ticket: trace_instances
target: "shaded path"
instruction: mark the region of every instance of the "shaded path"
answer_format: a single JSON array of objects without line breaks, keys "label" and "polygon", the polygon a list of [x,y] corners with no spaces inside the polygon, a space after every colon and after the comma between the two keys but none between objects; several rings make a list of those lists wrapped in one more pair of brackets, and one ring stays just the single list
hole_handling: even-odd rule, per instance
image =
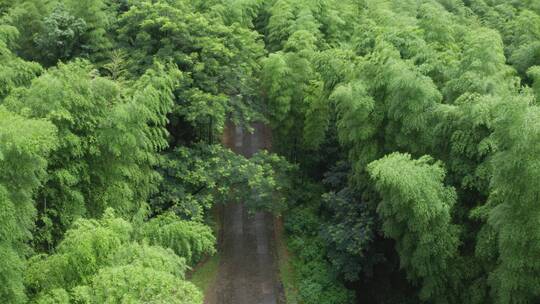
[{"label": "shaded path", "polygon": [[[205,300],[205,304],[277,304],[280,297],[280,291],[275,258],[273,223],[272,215],[262,212],[250,215],[242,204],[231,204],[222,209],[223,227],[220,251],[221,256],[219,269],[216,281],[208,293]],[[224,140],[226,145],[238,153],[248,157],[260,149],[269,147],[268,129],[261,124],[254,125],[255,132],[251,134],[239,128],[232,127],[227,132],[229,136]]]}]

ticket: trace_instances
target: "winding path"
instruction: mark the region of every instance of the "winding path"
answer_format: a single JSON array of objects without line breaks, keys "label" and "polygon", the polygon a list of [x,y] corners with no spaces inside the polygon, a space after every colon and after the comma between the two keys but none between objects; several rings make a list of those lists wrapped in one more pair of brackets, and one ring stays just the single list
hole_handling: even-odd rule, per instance
[{"label": "winding path", "polygon": [[[273,220],[272,215],[264,212],[258,212],[254,214],[249,214],[243,204],[231,204],[223,207],[223,228],[220,248],[221,260],[216,281],[206,296],[205,304],[278,304],[282,298],[275,255]],[[254,133],[245,132],[242,128],[232,127],[226,132],[225,145],[238,153],[248,157],[260,149],[267,149],[270,145],[268,128],[261,124],[254,124]]]}]

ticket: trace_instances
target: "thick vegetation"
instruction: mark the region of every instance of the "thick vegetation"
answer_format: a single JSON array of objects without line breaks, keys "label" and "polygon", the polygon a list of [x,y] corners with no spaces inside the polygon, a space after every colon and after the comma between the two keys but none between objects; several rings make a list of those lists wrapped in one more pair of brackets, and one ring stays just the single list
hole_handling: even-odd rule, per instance
[{"label": "thick vegetation", "polygon": [[[540,299],[540,77],[540,2],[533,0],[120,0],[0,0],[0,273],[0,301],[10,303],[202,303],[202,294],[185,279],[185,271],[215,250],[216,238],[207,224],[208,211],[217,203],[245,200],[250,206],[283,213],[298,296],[301,303],[538,303]],[[256,119],[272,126],[274,154],[263,152],[247,160],[216,144],[228,121],[247,126]]]},{"label": "thick vegetation", "polygon": [[272,52],[262,63],[263,92],[269,106],[268,117],[278,131],[274,145],[292,160],[299,160],[303,171],[323,183],[327,192],[321,195],[318,204],[306,201],[291,211],[295,219],[318,228],[319,250],[324,252],[337,280],[356,290],[358,300],[379,303],[534,303],[540,300],[537,255],[538,232],[535,227],[539,198],[540,165],[538,115],[538,78],[540,29],[539,8],[536,1],[471,0],[467,1],[283,1],[268,4],[267,49]]},{"label": "thick vegetation", "polygon": [[281,210],[285,207],[286,172],[291,168],[283,158],[264,152],[249,160],[215,144],[227,120],[247,125],[256,118],[262,119],[262,103],[256,98],[259,61],[264,55],[264,45],[257,32],[241,24],[229,22],[197,3],[189,1],[0,1],[0,60],[4,68],[0,74],[0,300],[6,303],[202,303],[202,293],[185,279],[185,271],[216,251],[216,237],[206,221],[213,204],[245,200],[253,207]]}]

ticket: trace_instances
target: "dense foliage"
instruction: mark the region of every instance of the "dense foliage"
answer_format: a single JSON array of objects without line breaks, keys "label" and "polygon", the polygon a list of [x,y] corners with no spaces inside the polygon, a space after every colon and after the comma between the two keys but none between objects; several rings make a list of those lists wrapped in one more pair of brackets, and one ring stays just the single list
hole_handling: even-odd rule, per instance
[{"label": "dense foliage", "polygon": [[[308,224],[313,230],[304,240],[319,239],[318,250],[332,266],[329,276],[357,291],[357,301],[380,303],[536,303],[540,298],[536,247],[538,234],[535,225],[539,186],[538,78],[540,29],[538,1],[459,0],[387,1],[269,1],[262,14],[269,21],[262,27],[269,56],[262,61],[262,90],[268,106],[268,119],[275,130],[274,147],[292,161],[299,161],[302,171],[326,189],[319,197],[297,203],[290,212],[291,220],[301,222],[289,227],[293,240],[303,234],[296,228]],[[305,247],[293,245],[292,249],[302,256]],[[320,292],[318,301],[333,303]],[[299,217],[298,208],[311,211]]]},{"label": "dense foliage", "polygon": [[[4,0],[0,2],[0,270],[0,303],[202,303],[202,294],[184,278],[187,269],[215,251],[216,238],[208,224],[208,213],[216,203],[245,201],[250,207],[282,212],[293,263],[300,303],[536,303],[540,301],[540,233],[538,229],[540,186],[540,3],[535,0],[138,0]],[[247,128],[256,120],[272,127],[274,154],[262,152],[248,159],[216,144],[229,121]]]},{"label": "dense foliage", "polygon": [[209,210],[217,203],[248,201],[253,208],[264,208],[278,211],[284,208],[288,179],[286,175],[292,168],[283,158],[264,152],[247,159],[215,144],[227,120],[248,126],[255,118],[262,119],[262,103],[257,103],[259,61],[264,55],[264,45],[257,32],[246,26],[229,21],[198,3],[187,1],[54,1],[26,0],[0,2],[0,61],[3,67],[0,78],[0,300],[5,303],[202,303],[202,293],[185,279],[185,271],[216,251],[216,237],[207,222]]}]

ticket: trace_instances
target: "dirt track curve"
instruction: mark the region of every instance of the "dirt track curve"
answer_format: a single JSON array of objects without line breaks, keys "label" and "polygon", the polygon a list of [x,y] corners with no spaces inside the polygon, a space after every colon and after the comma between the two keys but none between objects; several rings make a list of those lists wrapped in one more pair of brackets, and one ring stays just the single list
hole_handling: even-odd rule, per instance
[{"label": "dirt track curve", "polygon": [[[273,223],[273,218],[269,213],[259,212],[250,215],[242,204],[233,204],[225,206],[222,213],[223,227],[220,249],[221,260],[216,281],[213,286],[206,295],[205,304],[277,304],[281,302],[282,294],[277,273],[277,262],[275,258],[275,253]],[[249,157],[260,149],[267,149],[270,145],[268,128],[261,124],[254,124],[255,133],[250,133],[238,127],[228,127],[224,141],[225,145],[240,154]]]}]

